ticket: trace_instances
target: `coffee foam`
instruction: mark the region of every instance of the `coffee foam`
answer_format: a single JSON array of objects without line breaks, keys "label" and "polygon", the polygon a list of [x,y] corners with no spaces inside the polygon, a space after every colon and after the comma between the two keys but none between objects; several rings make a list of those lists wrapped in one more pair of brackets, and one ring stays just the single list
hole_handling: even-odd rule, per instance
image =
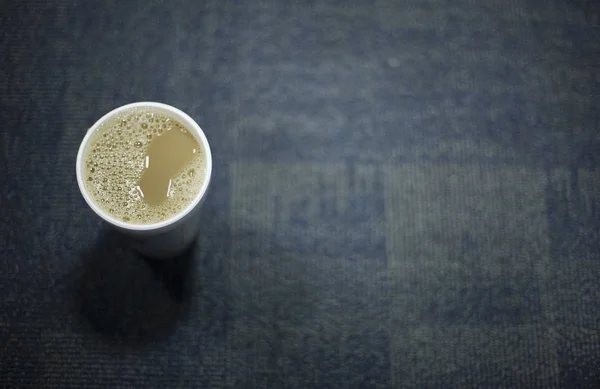
[{"label": "coffee foam", "polygon": [[172,182],[167,199],[158,205],[150,206],[139,196],[138,184],[144,169],[146,151],[153,138],[165,131],[182,130],[193,137],[192,133],[176,120],[164,114],[148,108],[136,108],[124,112],[108,120],[99,127],[92,136],[85,151],[83,177],[87,191],[94,202],[113,217],[125,222],[139,224],[150,224],[166,220],[179,213],[194,199],[202,187],[206,170],[205,153],[202,146],[198,141],[197,153],[191,162],[176,175]]}]

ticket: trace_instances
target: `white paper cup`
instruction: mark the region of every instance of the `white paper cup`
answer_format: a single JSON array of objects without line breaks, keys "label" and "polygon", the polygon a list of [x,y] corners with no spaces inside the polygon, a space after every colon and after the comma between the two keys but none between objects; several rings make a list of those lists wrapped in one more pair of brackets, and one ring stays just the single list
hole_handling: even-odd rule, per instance
[{"label": "white paper cup", "polygon": [[[87,132],[79,148],[76,164],[77,179],[79,188],[86,202],[95,213],[114,227],[134,240],[134,248],[144,255],[154,258],[168,258],[173,257],[182,252],[191,245],[197,237],[199,224],[200,209],[208,190],[211,178],[212,168],[212,157],[210,147],[205,135],[201,128],[190,116],[178,109],[165,104],[153,102],[138,102],[119,107],[111,111],[98,120]],[[128,223],[117,219],[106,212],[90,197],[83,180],[84,153],[94,132],[105,122],[125,111],[135,108],[148,108],[174,119],[184,125],[186,129],[192,133],[204,149],[206,166],[204,182],[192,202],[179,213],[161,222],[150,224],[142,224]]]}]

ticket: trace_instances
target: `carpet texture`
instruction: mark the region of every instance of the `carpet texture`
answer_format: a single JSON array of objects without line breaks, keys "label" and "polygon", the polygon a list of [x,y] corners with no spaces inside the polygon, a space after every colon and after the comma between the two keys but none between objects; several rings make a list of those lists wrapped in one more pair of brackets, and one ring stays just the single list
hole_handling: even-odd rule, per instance
[{"label": "carpet texture", "polygon": [[[598,388],[600,379],[600,5],[585,0],[443,0],[253,1],[32,1],[1,2],[0,13],[0,388]],[[87,128],[104,113],[124,103],[149,100],[169,103],[189,113],[203,128],[213,149],[214,181],[205,205],[200,236],[190,251],[167,262],[149,262],[132,253],[129,243],[97,218],[81,198],[75,178],[75,155]]]}]

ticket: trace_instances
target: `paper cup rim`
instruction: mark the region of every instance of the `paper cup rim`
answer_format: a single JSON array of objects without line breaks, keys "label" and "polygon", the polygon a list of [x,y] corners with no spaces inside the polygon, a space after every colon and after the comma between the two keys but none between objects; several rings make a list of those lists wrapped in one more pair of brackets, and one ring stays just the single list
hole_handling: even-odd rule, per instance
[{"label": "paper cup rim", "polygon": [[[80,191],[86,202],[96,214],[109,223],[122,229],[133,231],[146,231],[159,230],[172,225],[182,219],[198,206],[204,197],[208,189],[212,173],[212,155],[208,141],[202,129],[189,115],[177,108],[166,104],[157,102],[144,101],[127,104],[114,109],[104,115],[93,124],[87,131],[79,147],[76,164],[76,170],[77,180]],[[92,199],[88,193],[83,180],[83,161],[86,148],[91,138],[98,128],[108,120],[113,117],[125,111],[137,108],[149,108],[164,112],[181,122],[187,129],[192,131],[194,136],[201,144],[205,153],[205,178],[199,191],[192,201],[180,212],[165,220],[157,223],[145,224],[130,223],[122,221],[112,216],[105,211]]]}]

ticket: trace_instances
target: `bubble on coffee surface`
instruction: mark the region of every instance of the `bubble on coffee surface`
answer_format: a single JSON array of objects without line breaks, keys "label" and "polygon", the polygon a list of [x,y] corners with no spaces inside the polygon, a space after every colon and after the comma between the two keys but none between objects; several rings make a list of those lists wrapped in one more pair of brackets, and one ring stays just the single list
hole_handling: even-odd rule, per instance
[{"label": "bubble on coffee surface", "polygon": [[[138,224],[150,224],[165,220],[181,212],[193,200],[203,184],[204,174],[197,174],[205,171],[205,156],[203,148],[197,140],[181,123],[166,115],[150,109],[131,109],[103,123],[90,140],[85,157],[84,181],[88,192],[95,203],[112,216],[122,221]],[[148,205],[144,200],[138,185],[145,167],[145,157],[150,143],[164,132],[178,130],[187,133],[197,144],[196,152],[190,162],[175,175],[169,188],[166,200],[156,205]]]}]

